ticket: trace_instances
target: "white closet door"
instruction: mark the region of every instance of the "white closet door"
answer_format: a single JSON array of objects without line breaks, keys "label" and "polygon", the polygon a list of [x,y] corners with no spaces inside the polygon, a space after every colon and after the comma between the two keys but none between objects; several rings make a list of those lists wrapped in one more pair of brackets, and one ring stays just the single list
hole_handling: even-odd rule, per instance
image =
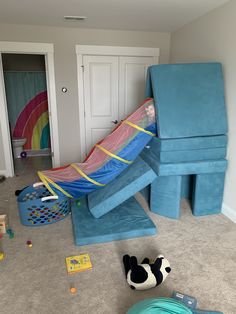
[{"label": "white closet door", "polygon": [[120,56],[119,59],[119,119],[122,119],[133,112],[143,102],[145,93],[145,89],[147,68],[151,65],[155,63],[154,57],[134,57],[130,56],[124,57]]},{"label": "white closet door", "polygon": [[84,93],[85,115],[86,146],[87,154],[94,144],[109,134],[114,127],[114,123],[119,119],[118,100],[118,56],[98,56],[83,56],[84,76]]}]

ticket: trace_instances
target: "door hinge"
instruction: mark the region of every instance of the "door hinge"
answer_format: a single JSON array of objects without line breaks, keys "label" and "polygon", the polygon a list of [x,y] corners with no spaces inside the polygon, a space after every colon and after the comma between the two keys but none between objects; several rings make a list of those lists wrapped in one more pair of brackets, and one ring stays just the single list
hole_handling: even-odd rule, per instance
[{"label": "door hinge", "polygon": [[82,70],[84,73],[84,65],[81,65]]}]

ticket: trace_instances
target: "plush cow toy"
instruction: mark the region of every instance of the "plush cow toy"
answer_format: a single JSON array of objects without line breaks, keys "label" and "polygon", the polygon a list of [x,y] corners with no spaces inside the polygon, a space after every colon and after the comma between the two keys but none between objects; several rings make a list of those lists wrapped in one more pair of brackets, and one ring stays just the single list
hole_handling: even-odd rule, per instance
[{"label": "plush cow toy", "polygon": [[159,285],[164,281],[171,270],[170,265],[167,259],[162,255],[158,255],[154,263],[150,263],[148,258],[144,259],[141,264],[138,264],[136,256],[123,255],[123,260],[127,281],[131,288],[131,289],[142,290],[150,289]]}]

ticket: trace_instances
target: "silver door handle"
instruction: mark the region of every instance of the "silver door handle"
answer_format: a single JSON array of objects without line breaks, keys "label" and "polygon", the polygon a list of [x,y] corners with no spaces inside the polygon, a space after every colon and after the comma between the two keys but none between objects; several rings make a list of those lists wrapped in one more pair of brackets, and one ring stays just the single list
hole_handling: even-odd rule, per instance
[{"label": "silver door handle", "polygon": [[113,120],[115,121],[111,121],[111,123],[118,124],[118,120]]}]

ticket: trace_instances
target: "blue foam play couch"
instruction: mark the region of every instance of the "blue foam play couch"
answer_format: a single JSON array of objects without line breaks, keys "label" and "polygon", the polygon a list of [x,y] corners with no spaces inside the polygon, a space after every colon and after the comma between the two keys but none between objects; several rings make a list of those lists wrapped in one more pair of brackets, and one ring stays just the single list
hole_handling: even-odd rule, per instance
[{"label": "blue foam play couch", "polygon": [[[224,86],[222,68],[221,64],[216,62],[209,63],[173,64],[156,65],[149,67],[148,71],[146,89],[146,96],[154,98],[156,113],[158,136],[151,141],[141,154],[142,158],[149,164],[156,173],[158,178],[150,186],[150,208],[156,213],[173,218],[178,218],[180,214],[180,202],[184,190],[188,190],[192,203],[193,215],[206,215],[220,213],[223,196],[225,174],[227,163],[226,159],[227,137],[228,128],[224,92]],[[192,185],[190,189],[183,185],[189,184],[190,180],[182,180],[187,176],[192,176]]]}]

